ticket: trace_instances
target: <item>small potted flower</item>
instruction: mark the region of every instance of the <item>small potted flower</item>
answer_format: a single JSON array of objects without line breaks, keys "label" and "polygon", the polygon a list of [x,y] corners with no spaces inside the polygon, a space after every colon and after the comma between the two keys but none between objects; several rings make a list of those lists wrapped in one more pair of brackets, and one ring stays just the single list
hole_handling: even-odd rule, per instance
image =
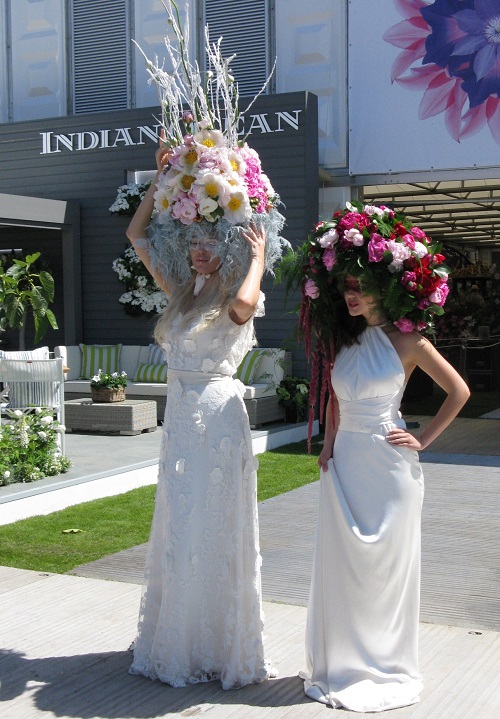
[{"label": "small potted flower", "polygon": [[297,423],[306,419],[307,413],[309,394],[309,380],[302,378],[294,377],[287,375],[280,383],[276,390],[279,400],[279,404],[285,407],[286,421]]},{"label": "small potted flower", "polygon": [[92,402],[105,403],[125,401],[125,388],[127,385],[127,376],[125,372],[106,373],[99,369],[98,374],[91,378],[90,383]]}]

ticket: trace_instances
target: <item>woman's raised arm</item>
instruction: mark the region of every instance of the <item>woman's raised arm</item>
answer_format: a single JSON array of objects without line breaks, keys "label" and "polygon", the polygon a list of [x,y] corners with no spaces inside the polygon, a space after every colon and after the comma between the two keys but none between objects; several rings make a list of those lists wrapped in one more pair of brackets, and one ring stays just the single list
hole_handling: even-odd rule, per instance
[{"label": "woman's raised arm", "polygon": [[261,282],[264,270],[264,257],[266,237],[265,230],[252,224],[249,228],[244,230],[244,236],[250,247],[251,257],[249,270],[233,301],[232,301],[229,313],[232,320],[237,324],[244,324],[252,317],[255,312],[259,298]]}]

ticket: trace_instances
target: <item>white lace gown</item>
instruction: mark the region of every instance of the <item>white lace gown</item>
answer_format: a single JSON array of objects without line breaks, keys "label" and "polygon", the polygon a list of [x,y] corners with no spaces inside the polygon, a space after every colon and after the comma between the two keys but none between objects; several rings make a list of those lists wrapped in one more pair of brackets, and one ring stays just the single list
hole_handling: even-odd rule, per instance
[{"label": "white lace gown", "polygon": [[362,334],[360,343],[342,349],[336,360],[332,374],[332,383],[340,405],[340,423],[328,472],[321,472],[318,531],[306,631],[306,671],[301,673],[306,694],[317,701],[359,712],[374,712],[412,704],[418,701],[422,685],[418,667],[418,643],[420,568],[420,522],[424,485],[417,452],[391,445],[384,439],[389,429],[406,426],[398,411],[404,388],[404,368],[389,338],[380,327],[370,327]]},{"label": "white lace gown", "polygon": [[235,688],[265,680],[269,673],[264,657],[256,478],[258,463],[253,454],[248,418],[242,397],[242,384],[231,377],[254,341],[252,319],[241,327],[232,322],[226,310],[207,330],[195,325],[182,330],[177,320],[165,348],[168,359],[168,390],[155,509],[147,556],[145,592],[142,599],[131,673],[157,679],[176,687],[220,678],[224,689]]}]

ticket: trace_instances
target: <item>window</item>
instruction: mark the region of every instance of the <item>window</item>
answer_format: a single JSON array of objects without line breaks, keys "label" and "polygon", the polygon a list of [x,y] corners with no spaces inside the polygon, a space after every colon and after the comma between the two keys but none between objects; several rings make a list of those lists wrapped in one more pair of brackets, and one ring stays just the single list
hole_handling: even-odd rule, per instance
[{"label": "window", "polygon": [[73,0],[73,56],[74,90],[73,104],[75,114],[124,109],[129,106],[129,38],[128,5],[127,0]]},{"label": "window", "polygon": [[[65,45],[64,4],[62,0],[12,0],[7,5],[7,17],[10,21],[7,31],[10,35],[11,45],[10,66],[11,72],[12,120],[16,121],[64,115],[66,111],[66,89],[64,64],[61,60],[65,53]],[[8,114],[3,107],[1,115]]]},{"label": "window", "polygon": [[268,0],[224,0],[205,0],[205,11],[204,24],[209,26],[211,42],[215,42],[222,36],[222,53],[226,57],[236,54],[237,56],[230,65],[238,84],[240,96],[253,96],[259,92],[265,83],[274,62],[274,55],[269,63],[269,15]]}]

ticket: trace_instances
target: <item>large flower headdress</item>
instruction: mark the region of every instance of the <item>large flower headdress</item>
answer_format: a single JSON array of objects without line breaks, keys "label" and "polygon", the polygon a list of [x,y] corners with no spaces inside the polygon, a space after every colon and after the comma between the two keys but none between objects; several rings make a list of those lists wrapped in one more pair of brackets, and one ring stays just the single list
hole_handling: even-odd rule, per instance
[{"label": "large flower headdress", "polygon": [[220,276],[244,278],[250,259],[250,250],[241,230],[251,222],[266,230],[265,270],[270,271],[288,243],[279,236],[285,219],[277,210],[279,199],[262,167],[258,154],[238,137],[239,105],[238,87],[229,68],[234,56],[225,59],[221,53],[221,37],[216,44],[210,44],[208,27],[206,33],[207,70],[203,79],[197,63],[191,63],[188,57],[189,23],[181,27],[177,5],[171,0],[164,3],[175,39],[164,38],[172,70],[167,72],[146,57],[148,71],[158,90],[162,112],[161,122],[166,142],[173,150],[169,163],[159,178],[155,195],[155,215],[148,230],[155,260],[167,277],[184,284],[191,278],[188,250],[190,241],[206,236],[218,243],[213,253],[221,258]]},{"label": "large flower headdress", "polygon": [[[280,274],[287,277],[288,286],[300,285],[302,292],[299,332],[304,338],[307,357],[312,363],[310,419],[314,417],[317,384],[322,364],[321,396],[323,400],[330,385],[331,366],[334,360],[334,341],[345,305],[341,295],[343,280],[347,274],[359,279],[363,292],[374,297],[388,318],[402,332],[416,331],[433,333],[433,318],[444,313],[443,307],[449,291],[447,283],[449,272],[439,244],[435,243],[406,217],[385,206],[366,205],[357,201],[346,203],[346,209],[335,212],[330,220],[319,222],[305,244],[286,258]],[[321,401],[321,412],[325,404]]]}]

